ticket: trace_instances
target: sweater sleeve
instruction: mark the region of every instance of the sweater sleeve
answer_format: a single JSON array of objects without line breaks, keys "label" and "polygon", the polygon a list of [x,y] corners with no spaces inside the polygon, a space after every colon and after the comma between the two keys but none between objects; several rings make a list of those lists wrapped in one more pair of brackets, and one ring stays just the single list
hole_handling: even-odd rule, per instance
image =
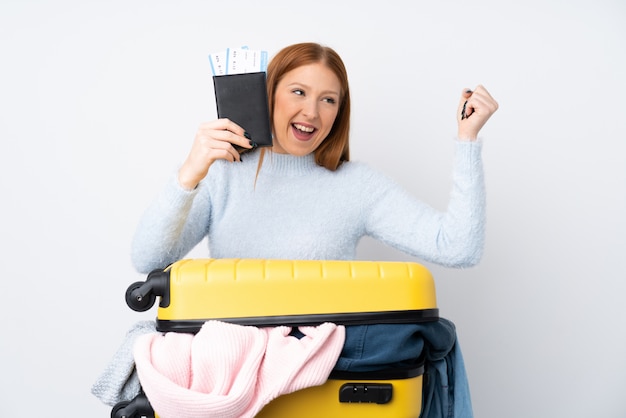
[{"label": "sweater sleeve", "polygon": [[486,204],[484,178],[481,154],[482,142],[456,141],[453,175],[453,186],[446,211],[438,211],[413,197],[393,181],[386,179],[377,185],[378,190],[370,201],[369,209],[366,218],[366,234],[404,252],[429,262],[451,267],[469,267],[477,264],[482,256],[485,234],[485,208]]},{"label": "sweater sleeve", "polygon": [[210,203],[205,183],[201,182],[196,189],[189,191],[182,188],[179,184],[176,176],[172,175],[161,192],[147,209],[141,218],[131,244],[131,261],[136,270],[141,273],[147,273],[157,268],[163,268],[185,256],[196,245],[200,242],[207,233],[210,214]]}]

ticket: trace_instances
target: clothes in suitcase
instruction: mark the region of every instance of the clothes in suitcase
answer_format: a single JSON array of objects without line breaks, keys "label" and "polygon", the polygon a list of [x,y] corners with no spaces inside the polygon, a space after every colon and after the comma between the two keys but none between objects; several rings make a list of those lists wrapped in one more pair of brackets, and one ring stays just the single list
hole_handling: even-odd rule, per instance
[{"label": "clothes in suitcase", "polygon": [[[132,284],[126,292],[126,301],[133,310],[142,311],[150,309],[158,296],[157,329],[162,332],[197,333],[206,321],[217,320],[235,324],[268,327],[284,325],[293,327],[318,325],[327,322],[348,326],[366,324],[406,324],[438,320],[434,281],[429,271],[422,265],[410,262],[270,260],[244,259],[189,259],[179,261],[164,269],[151,272],[146,281]],[[422,405],[422,385],[423,363],[417,358],[414,363],[403,367],[363,372],[333,371],[324,385],[306,388],[274,399],[257,416],[264,418],[297,417],[393,417],[400,418],[419,417]],[[149,404],[143,393],[133,401],[116,405],[111,417],[149,416]]]}]

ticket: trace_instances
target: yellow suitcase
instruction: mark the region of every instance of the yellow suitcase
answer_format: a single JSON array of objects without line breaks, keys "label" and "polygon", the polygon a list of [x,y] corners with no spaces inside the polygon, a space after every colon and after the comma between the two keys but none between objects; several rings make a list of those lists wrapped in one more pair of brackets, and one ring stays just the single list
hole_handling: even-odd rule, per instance
[{"label": "yellow suitcase", "polygon": [[[134,282],[126,291],[126,303],[135,311],[149,310],[159,298],[156,322],[160,332],[197,332],[206,320],[217,320],[244,325],[265,326],[287,325],[291,326],[314,325],[329,322],[346,325],[393,323],[412,323],[438,320],[438,311],[433,277],[423,265],[410,262],[270,260],[251,259],[185,259],[149,274],[145,282]],[[325,384],[279,397],[266,406],[257,417],[265,418],[374,417],[417,418],[421,413],[423,364],[406,369],[383,370],[372,372],[333,372]],[[143,394],[132,402],[117,404],[111,414],[112,418],[153,416],[141,406],[143,412],[133,415],[133,405],[149,405]]]}]

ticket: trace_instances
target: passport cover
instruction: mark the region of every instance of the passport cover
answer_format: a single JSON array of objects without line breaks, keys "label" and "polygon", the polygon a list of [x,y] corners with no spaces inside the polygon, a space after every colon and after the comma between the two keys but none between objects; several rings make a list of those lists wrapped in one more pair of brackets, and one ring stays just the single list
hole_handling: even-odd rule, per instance
[{"label": "passport cover", "polygon": [[[261,72],[213,76],[215,94],[218,118],[227,118],[238,124],[250,135],[252,140],[259,146],[272,146],[272,138],[266,82],[266,72]],[[240,147],[235,147],[241,152]]]}]

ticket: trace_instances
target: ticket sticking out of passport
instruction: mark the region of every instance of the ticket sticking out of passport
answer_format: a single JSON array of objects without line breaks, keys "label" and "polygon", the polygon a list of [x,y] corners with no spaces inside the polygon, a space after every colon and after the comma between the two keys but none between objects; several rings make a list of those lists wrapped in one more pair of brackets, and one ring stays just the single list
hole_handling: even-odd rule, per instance
[{"label": "ticket sticking out of passport", "polygon": [[254,72],[263,72],[267,71],[268,55],[267,51],[257,50],[251,50],[246,46],[239,48],[228,48],[224,51],[210,54],[209,57],[211,68],[214,76],[240,74]]},{"label": "ticket sticking out of passport", "polygon": [[[266,51],[252,51],[244,47],[240,49],[231,49],[209,56],[213,73],[214,88],[218,118],[227,118],[239,125],[251,136],[251,140],[259,146],[272,146],[272,137],[266,81],[267,55]],[[248,150],[238,148],[239,153]]]}]

